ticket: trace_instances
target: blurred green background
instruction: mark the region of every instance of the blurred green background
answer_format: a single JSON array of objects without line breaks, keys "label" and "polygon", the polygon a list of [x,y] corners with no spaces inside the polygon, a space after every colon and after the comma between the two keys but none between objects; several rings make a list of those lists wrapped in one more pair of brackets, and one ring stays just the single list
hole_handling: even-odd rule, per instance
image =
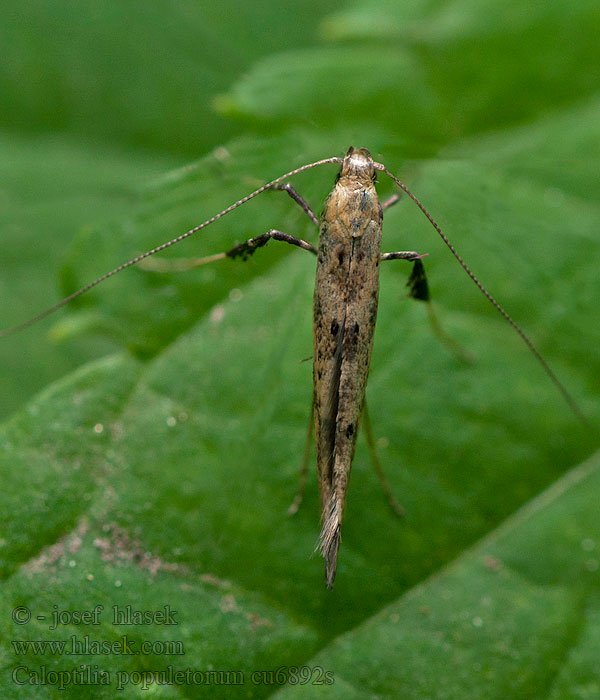
[{"label": "blurred green background", "polygon": [[[52,300],[65,251],[77,232],[95,222],[114,220],[131,209],[138,193],[136,188],[169,169],[196,159],[240,131],[232,120],[217,114],[212,107],[213,98],[222,92],[260,56],[283,47],[296,47],[317,44],[316,23],[324,12],[321,3],[302,0],[295,5],[293,22],[286,6],[268,1],[243,8],[238,2],[153,2],[142,6],[139,2],[9,2],[0,7],[0,42],[4,50],[0,71],[0,178],[3,260],[0,285],[3,302],[2,327],[9,326]],[[29,336],[3,342],[0,358],[6,370],[0,402],[0,415],[6,415],[51,380],[91,357],[101,356],[110,346],[98,338],[56,347],[46,342],[47,327],[31,329]]]},{"label": "blurred green background", "polygon": [[[591,30],[598,18],[595,3],[585,1],[572,8],[560,1],[524,9],[510,3],[502,8],[496,2],[378,2],[330,14],[321,3],[302,0],[291,8],[268,0],[248,8],[235,3],[149,3],[141,12],[139,3],[12,2],[3,3],[0,31],[4,58],[0,67],[0,120],[3,265],[2,269],[3,327],[18,322],[51,302],[69,242],[86,227],[115,220],[131,211],[150,178],[198,158],[239,135],[280,135],[299,127],[313,133],[316,143],[331,144],[326,153],[339,154],[352,137],[374,149],[374,131],[392,162],[435,155],[445,145],[466,136],[526,123],[592,96],[598,87],[597,43]],[[110,346],[105,337],[81,339],[58,347],[44,340],[48,325],[2,343],[0,358],[8,371],[0,406],[0,415],[7,415],[35,391],[89,357],[102,356]],[[271,160],[265,178],[287,168],[288,162]],[[538,150],[520,163],[525,168],[547,156]],[[96,264],[90,274],[105,270]],[[246,175],[261,178],[256,169]],[[212,212],[208,205],[198,215]],[[164,237],[159,229],[154,242]]]},{"label": "blurred green background", "polygon": [[[310,399],[310,328],[313,259],[274,243],[243,266],[227,262],[176,276],[128,270],[34,328],[1,341],[2,387],[0,412],[9,419],[1,430],[0,565],[6,594],[0,616],[4,670],[14,667],[9,639],[48,638],[45,625],[11,626],[10,607],[85,609],[117,602],[154,610],[168,603],[180,610],[186,654],[175,666],[250,671],[307,664],[335,672],[335,685],[296,684],[281,691],[281,696],[540,698],[595,697],[599,692],[598,463],[591,456],[598,438],[581,427],[520,341],[462,272],[414,206],[404,200],[386,215],[384,249],[423,249],[440,321],[477,358],[473,365],[460,364],[434,339],[422,308],[404,297],[407,272],[399,262],[382,269],[381,304],[368,395],[384,468],[408,515],[400,524],[388,511],[359,440],[335,592],[323,591],[321,559],[311,555],[318,533],[317,494],[312,479],[303,510],[292,520],[284,512],[294,494]],[[2,328],[19,322],[132,256],[185,231],[263,183],[301,164],[363,145],[412,187],[478,275],[531,336],[595,425],[598,420],[600,313],[598,305],[600,146],[600,11],[595,1],[375,0],[329,7],[305,0],[290,5],[264,0],[247,7],[233,2],[6,2],[0,8],[0,207]],[[283,195],[270,192],[171,252],[175,255],[208,255],[273,227],[315,239],[311,226]],[[156,697],[267,697],[278,688],[261,683],[235,687],[151,687]],[[333,181],[335,167],[304,173],[295,184],[317,212]],[[164,655],[141,658],[93,657],[111,672],[165,668]],[[114,697],[110,689],[69,687],[60,697]],[[30,654],[28,664],[63,668],[65,659]],[[95,633],[112,639],[116,630],[106,622]],[[8,677],[3,694],[12,698],[16,686]],[[135,627],[132,636],[147,639],[149,630]],[[122,696],[136,698],[142,691],[132,686]],[[382,197],[394,190],[381,178]]]}]

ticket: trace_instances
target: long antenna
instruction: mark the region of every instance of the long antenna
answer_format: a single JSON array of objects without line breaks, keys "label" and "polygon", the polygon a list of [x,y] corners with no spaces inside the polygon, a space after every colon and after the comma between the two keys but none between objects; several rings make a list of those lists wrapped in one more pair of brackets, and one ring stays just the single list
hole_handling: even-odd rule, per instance
[{"label": "long antenna", "polygon": [[429,221],[466,273],[477,286],[482,293],[502,315],[519,335],[536,358],[548,376],[560,392],[577,418],[589,429],[594,430],[573,397],[556,375],[547,362],[522,329],[483,285],[465,262],[431,215],[412,192],[395,176],[383,165],[379,163],[374,163],[375,168],[383,172],[389,177],[412,199]]},{"label": "long antenna", "polygon": [[283,180],[298,174],[314,167],[330,163],[341,164],[344,160],[339,157],[332,157],[301,166],[265,184],[259,188],[197,226],[178,236],[129,260],[84,286],[32,318],[18,325],[0,331],[0,338],[9,336],[32,325],[53,313],[73,300],[109,278],[125,269],[134,265],[141,261],[182,241],[208,226],[232,211]]}]

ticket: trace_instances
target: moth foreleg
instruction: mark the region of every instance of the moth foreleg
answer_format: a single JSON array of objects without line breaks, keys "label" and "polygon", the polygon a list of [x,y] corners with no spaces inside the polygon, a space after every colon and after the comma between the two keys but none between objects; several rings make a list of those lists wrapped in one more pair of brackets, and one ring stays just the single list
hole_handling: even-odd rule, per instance
[{"label": "moth foreleg", "polygon": [[287,192],[292,199],[298,204],[316,226],[319,226],[319,222],[318,218],[314,213],[306,201],[295,189],[290,183],[278,183],[270,187],[269,189]]}]

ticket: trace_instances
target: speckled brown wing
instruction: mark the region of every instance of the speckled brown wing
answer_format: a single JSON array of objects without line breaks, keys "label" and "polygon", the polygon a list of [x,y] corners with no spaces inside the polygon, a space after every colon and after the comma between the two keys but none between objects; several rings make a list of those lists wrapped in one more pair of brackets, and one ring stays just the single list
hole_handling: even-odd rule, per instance
[{"label": "speckled brown wing", "polygon": [[320,547],[326,563],[326,585],[332,587],[335,576],[343,513],[370,363],[378,301],[378,271],[381,243],[382,212],[375,188],[373,163],[368,151],[350,149],[344,161],[339,179],[325,204],[321,220],[314,302],[314,349],[313,362],[317,466],[322,524]]}]

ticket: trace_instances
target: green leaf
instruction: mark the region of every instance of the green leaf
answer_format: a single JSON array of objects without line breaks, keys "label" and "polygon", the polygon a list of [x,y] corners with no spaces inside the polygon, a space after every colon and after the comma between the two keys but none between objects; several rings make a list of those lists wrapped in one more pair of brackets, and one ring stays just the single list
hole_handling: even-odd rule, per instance
[{"label": "green leaf", "polygon": [[[18,137],[14,134],[0,133],[0,195],[2,199],[2,214],[0,218],[0,237],[2,241],[2,259],[0,287],[2,301],[1,328],[16,325],[58,298],[56,278],[68,244],[80,229],[95,220],[119,221],[133,206],[140,183],[173,166],[173,159],[130,152],[124,153],[106,146],[96,148],[68,138],[55,136]],[[100,357],[116,347],[105,338],[80,337],[67,348],[48,341],[48,325],[40,324],[29,329],[24,334],[2,339],[0,343],[0,365],[5,368],[0,396],[0,416],[6,416],[42,387],[89,359]]]},{"label": "green leaf", "polygon": [[[314,0],[298,0],[295,4],[295,20],[291,27],[286,6],[262,0],[242,8],[236,0],[211,2],[157,0],[141,12],[139,3],[130,0],[109,4],[85,0],[42,0],[32,3],[8,0],[0,5],[0,42],[5,51],[0,66],[0,237],[2,244],[0,291],[2,302],[0,329],[18,323],[55,300],[56,280],[66,249],[76,232],[83,228],[90,234],[101,225],[112,236],[120,235],[118,223],[135,203],[136,186],[218,145],[235,133],[235,127],[210,109],[211,100],[254,59],[277,48],[305,45],[313,40],[315,23],[328,9]],[[0,364],[8,369],[0,394],[0,416],[6,416],[42,387],[85,361],[115,350],[114,342],[99,333],[58,347],[48,341],[43,324],[27,331],[31,349],[24,355],[20,339],[3,339],[0,348]],[[107,328],[98,317],[93,325],[104,333]]]},{"label": "green leaf", "polygon": [[293,25],[285,5],[259,0],[246,7],[235,0],[199,3],[194,0],[183,0],[176,5],[166,0],[156,0],[142,11],[136,0],[121,0],[117,5],[98,3],[93,0],[55,0],[24,4],[16,0],[6,0],[0,9],[0,40],[7,57],[0,67],[0,125],[31,134],[47,130],[70,133],[100,145],[108,141],[129,148],[139,148],[151,152],[193,157],[234,134],[234,128],[209,109],[211,98],[257,58],[282,46],[306,45],[314,34],[314,27],[327,8],[314,0],[296,0]]},{"label": "green leaf", "polygon": [[[298,251],[272,258],[259,276],[260,260],[234,296],[207,309],[190,329],[139,367],[117,358],[58,385],[7,426],[4,473],[14,472],[14,464],[28,464],[38,493],[47,493],[42,512],[37,501],[5,497],[8,606],[30,605],[42,586],[46,603],[79,609],[116,600],[158,609],[168,604],[182,609],[193,638],[181,663],[244,671],[302,665],[328,643],[366,620],[445,565],[586,454],[592,445],[517,337],[476,292],[409,201],[399,203],[386,217],[386,249],[403,248],[409,239],[428,252],[438,314],[446,329],[478,358],[473,367],[460,364],[435,341],[420,305],[405,298],[402,263],[382,265],[380,311],[368,395],[386,472],[409,515],[400,523],[390,514],[361,442],[355,461],[335,592],[322,587],[322,561],[313,552],[318,532],[317,494],[313,484],[296,519],[285,516],[295,490],[311,394],[311,365],[299,361],[311,353],[310,309],[315,259]],[[558,218],[548,206],[547,189],[531,174],[519,181],[490,168],[497,141],[469,142],[470,161],[442,159],[420,168],[414,188],[472,260],[523,324],[531,328],[543,352],[582,403],[591,420],[598,419],[592,388],[599,366],[591,339],[598,326],[593,296],[577,300],[590,315],[575,318],[564,294],[573,282],[565,272],[577,266],[577,281],[591,286],[598,265],[597,214],[593,206],[564,195]],[[530,626],[541,625],[540,640],[524,657],[557,660],[558,630],[574,609],[570,591],[539,590],[510,577],[489,594],[494,614],[529,601],[537,603],[525,617],[517,617],[507,634],[523,655]],[[544,674],[533,671],[518,682],[521,666],[499,651],[495,669],[505,657],[511,663],[498,691],[533,687]],[[378,643],[383,669],[372,677],[377,693],[400,682],[389,659],[386,627]],[[190,174],[158,184],[153,198],[158,213],[184,190]],[[102,667],[112,674],[167,667],[163,657],[141,665],[114,657],[102,659]],[[462,642],[468,663],[488,664],[478,650],[477,611],[461,626],[471,631]],[[100,584],[94,596],[72,593],[68,602],[57,590],[76,589],[89,573]],[[248,685],[227,689],[226,697],[269,694],[271,687]],[[324,652],[327,663],[351,686],[365,683]],[[218,612],[233,606],[246,630],[225,626]],[[551,538],[544,540],[550,576],[561,576],[562,560],[553,560]],[[421,668],[429,644],[426,639],[417,646],[409,668]],[[69,555],[69,540],[54,541],[61,530],[83,540],[80,549]],[[48,557],[56,545],[65,556],[51,563],[55,585],[48,587]],[[193,611],[199,604],[213,621],[208,629],[196,623]],[[454,619],[442,605],[434,620],[443,620],[451,639]],[[483,567],[473,589],[486,590],[489,573]],[[198,592],[199,599],[182,601],[180,585]],[[127,582],[127,594],[114,598],[114,581]],[[462,597],[469,589],[459,575],[452,584]],[[487,645],[501,644],[493,630],[486,626]],[[73,502],[64,488],[92,495]],[[39,526],[44,512],[55,513],[47,530]],[[143,283],[152,284],[152,272],[130,277]],[[44,448],[34,462],[28,440]],[[580,348],[575,358],[563,354],[563,345]],[[213,590],[214,581],[231,581],[231,588]],[[251,621],[265,622],[258,641]],[[202,697],[200,689],[185,686],[184,693]],[[524,233],[536,230],[544,233],[529,242]],[[402,625],[402,640],[416,626]],[[143,581],[154,581],[151,594],[143,589]],[[23,596],[22,576],[27,577],[28,598]],[[353,667],[361,652],[350,650]],[[508,151],[508,132],[499,153]],[[596,540],[589,528],[581,538]],[[104,549],[118,558],[103,559]],[[73,474],[74,462],[86,466]]]},{"label": "green leaf", "polygon": [[[600,687],[596,663],[600,630],[598,602],[599,578],[597,501],[600,484],[600,459],[598,455],[576,468],[452,564],[405,595],[350,632],[335,641],[305,665],[328,670],[335,683],[309,687],[314,697],[343,698],[391,697],[416,698],[484,697],[489,698],[583,698],[596,696]],[[308,697],[308,687],[296,683],[275,695],[279,698]]]},{"label": "green leaf", "polygon": [[562,0],[538,4],[534,7],[515,2],[460,0],[453,2],[384,2],[372,0],[325,18],[320,28],[323,38],[337,42],[335,47],[282,53],[260,60],[218,103],[230,113],[243,116],[248,120],[260,120],[263,130],[280,130],[288,124],[307,123],[314,129],[328,128],[331,123],[381,124],[390,138],[402,143],[405,152],[421,158],[430,155],[439,145],[465,135],[496,129],[534,119],[549,109],[565,106],[594,95],[597,91],[600,50],[596,37],[600,28],[600,16],[593,0],[568,5]]},{"label": "green leaf", "polygon": [[[384,469],[408,516],[400,522],[389,511],[361,438],[354,463],[335,590],[323,589],[323,563],[314,551],[319,529],[318,497],[312,480],[296,518],[285,515],[296,489],[311,400],[311,314],[314,258],[273,242],[244,265],[227,261],[176,276],[131,268],[79,300],[54,328],[63,337],[94,330],[92,341],[124,349],[52,385],[1,428],[0,559],[3,583],[0,617],[3,698],[29,692],[44,697],[267,697],[290,678],[284,694],[348,697],[587,697],[597,694],[597,460],[569,472],[596,448],[598,439],[581,428],[533,357],[463,272],[415,206],[405,198],[385,216],[385,251],[415,248],[424,252],[436,310],[441,325],[476,357],[472,365],[462,364],[434,339],[423,306],[406,298],[407,265],[397,261],[382,265],[380,310],[367,396]],[[224,98],[230,112],[246,120],[250,131],[190,165],[156,179],[117,212],[118,227],[97,219],[75,239],[60,278],[65,293],[209,217],[271,178],[307,162],[363,145],[409,184],[488,288],[527,331],[594,425],[598,425],[598,335],[597,272],[600,261],[597,202],[600,108],[595,90],[597,16],[587,3],[529,8],[512,2],[405,4],[414,26],[401,36],[377,27],[366,48],[347,27],[338,45],[283,53],[257,62]],[[175,256],[206,256],[273,227],[316,240],[308,219],[282,193],[268,192],[169,253]],[[159,641],[150,654],[91,653],[83,661],[110,674],[111,685],[18,685],[11,676],[15,668],[73,670],[83,657],[32,650],[22,656],[14,641],[83,639],[86,634],[101,641]],[[150,611],[176,610],[178,625],[115,626],[109,615],[114,604]],[[334,165],[296,177],[295,184],[317,212],[335,177]],[[244,682],[204,675],[170,686],[151,675],[170,666],[176,671],[242,673]],[[69,611],[89,611],[104,605],[101,623],[91,628],[69,617]],[[10,616],[19,605],[31,610],[32,621],[24,626]],[[312,680],[334,674],[334,685],[300,684],[308,669]],[[65,624],[49,630],[51,614],[65,610]],[[382,175],[378,187],[383,198],[394,190]],[[565,50],[567,36],[578,38],[572,55]],[[159,646],[178,642],[184,654]],[[25,335],[18,354],[27,358]]]},{"label": "green leaf", "polygon": [[216,107],[226,114],[255,120],[279,131],[290,124],[308,122],[320,129],[326,129],[333,122],[340,128],[368,121],[386,125],[386,132],[402,140],[405,152],[419,156],[428,155],[447,137],[446,119],[434,94],[428,87],[426,75],[416,58],[401,47],[382,47],[375,53],[371,46],[353,46],[322,48],[277,54],[260,60],[246,76],[235,84],[231,91],[216,101]]}]

